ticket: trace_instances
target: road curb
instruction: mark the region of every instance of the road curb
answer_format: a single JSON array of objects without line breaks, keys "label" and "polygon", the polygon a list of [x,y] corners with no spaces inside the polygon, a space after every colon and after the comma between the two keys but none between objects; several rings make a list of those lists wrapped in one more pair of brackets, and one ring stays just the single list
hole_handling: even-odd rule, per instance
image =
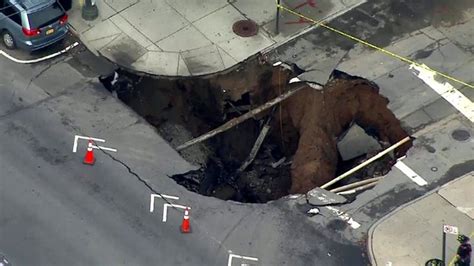
[{"label": "road curb", "polygon": [[437,192],[441,189],[457,181],[458,181],[458,179],[463,177],[465,175],[462,175],[446,183],[431,190],[418,198],[404,204],[398,207],[394,210],[377,221],[370,227],[368,231],[367,250],[369,257],[369,258],[371,265],[378,265],[374,256],[372,246],[372,241],[374,232],[376,228],[386,220],[403,209]]}]

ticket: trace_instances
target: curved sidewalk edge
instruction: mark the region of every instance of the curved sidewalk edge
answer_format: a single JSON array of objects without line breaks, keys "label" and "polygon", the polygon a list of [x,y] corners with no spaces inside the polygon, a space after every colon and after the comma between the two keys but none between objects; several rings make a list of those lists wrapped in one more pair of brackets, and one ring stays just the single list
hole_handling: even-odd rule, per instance
[{"label": "curved sidewalk edge", "polygon": [[[430,191],[424,195],[412,201],[405,203],[373,224],[369,229],[368,234],[367,248],[371,265],[413,265],[408,262],[419,264],[418,260],[426,254],[426,250],[430,251],[426,258],[421,259],[422,263],[431,258],[441,258],[442,243],[441,240],[443,224],[458,223],[453,225],[459,226],[461,234],[471,234],[474,230],[474,201],[468,199],[469,193],[469,189],[474,183],[474,171],[471,172],[457,178],[441,186]],[[384,241],[386,251],[396,258],[396,250],[405,248],[411,250],[416,256],[412,257],[407,253],[403,256],[398,257],[402,262],[383,261],[375,256],[374,240],[380,234],[382,239],[385,232],[376,231],[386,223],[390,225],[387,227],[388,235],[391,233],[398,236],[398,239],[386,238],[395,242]],[[454,237],[448,237],[447,241],[446,258],[448,263],[453,256],[457,247],[457,243]],[[423,238],[424,244],[416,243],[417,240]],[[455,206],[460,204],[471,204],[468,206]],[[453,214],[455,215],[449,216],[445,214]],[[438,214],[444,214],[444,217]],[[436,231],[430,230],[430,227]],[[433,241],[429,241],[431,237]],[[391,248],[390,244],[394,244]]]},{"label": "curved sidewalk edge", "polygon": [[[152,75],[176,77],[208,75],[224,71],[259,53],[265,53],[315,28],[313,24],[287,12],[280,11],[278,31],[276,21],[277,8],[275,0],[262,0],[257,2],[240,0],[229,1],[225,0],[217,0],[205,5],[197,1],[186,1],[154,0],[146,1],[124,0],[119,2],[109,1],[97,1],[99,16],[95,21],[84,21],[81,17],[81,6],[78,0],[69,12],[69,22],[76,34],[89,50],[96,54],[100,54],[119,66]],[[336,0],[331,6],[303,3],[296,8],[298,12],[327,21],[331,20],[366,2],[366,0]],[[233,30],[234,23],[241,20],[252,20],[258,25],[258,30],[253,37],[239,37]]]}]

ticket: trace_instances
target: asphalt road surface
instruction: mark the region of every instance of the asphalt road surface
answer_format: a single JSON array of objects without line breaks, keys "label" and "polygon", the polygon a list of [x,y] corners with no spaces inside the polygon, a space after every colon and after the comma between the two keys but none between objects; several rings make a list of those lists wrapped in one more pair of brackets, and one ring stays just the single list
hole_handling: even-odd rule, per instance
[{"label": "asphalt road surface", "polygon": [[[226,202],[190,193],[165,176],[191,170],[192,166],[186,162],[145,122],[108,93],[97,81],[96,75],[89,66],[97,63],[90,61],[92,56],[79,47],[73,53],[34,65],[21,65],[0,57],[0,170],[0,251],[15,265],[227,265],[231,252],[233,264],[248,262],[257,265],[311,265],[317,261],[327,265],[341,265],[344,260],[356,258],[362,262],[361,254],[363,249],[343,239],[333,240],[330,233],[304,219],[304,211],[290,212],[294,207],[294,200],[280,201],[265,205],[243,205],[233,202]],[[163,200],[156,199],[155,212],[149,213],[150,193],[158,192],[181,197],[173,203],[191,207],[191,234],[180,234],[179,228],[183,215],[182,210],[169,209],[166,223],[162,222]],[[108,155],[96,150],[97,163],[93,166],[81,164],[87,143],[80,139],[77,153],[71,152],[75,135],[90,136],[107,140],[101,145],[119,150]],[[257,257],[257,263],[239,256]],[[130,174],[129,169],[137,175]]]},{"label": "asphalt road surface", "polygon": [[[0,249],[14,265],[152,265],[158,262],[164,265],[208,264],[220,247],[209,241],[200,239],[198,233],[191,237],[201,244],[190,247],[191,242],[183,241],[185,236],[177,233],[177,225],[163,226],[158,216],[147,215],[149,192],[147,187],[129,175],[125,169],[109,159],[100,158],[96,166],[90,167],[80,163],[85,149],[79,149],[81,153],[73,154],[71,150],[74,136],[81,128],[71,120],[69,113],[80,113],[80,107],[93,108],[85,104],[81,105],[77,92],[91,84],[63,60],[68,60],[67,56],[37,65],[19,65],[1,58],[1,111],[0,131],[2,135],[0,163],[1,172],[0,191]],[[79,103],[76,110],[67,106],[73,106],[69,101]],[[91,109],[90,115],[97,117],[101,114]],[[87,122],[87,115],[78,115]],[[137,118],[129,118],[133,123]]]}]

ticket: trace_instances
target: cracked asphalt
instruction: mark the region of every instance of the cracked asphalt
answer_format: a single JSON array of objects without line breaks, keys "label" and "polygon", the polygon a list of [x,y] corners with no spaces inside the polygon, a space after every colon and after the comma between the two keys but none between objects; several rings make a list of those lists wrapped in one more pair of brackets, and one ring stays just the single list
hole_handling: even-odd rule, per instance
[{"label": "cracked asphalt", "polygon": [[[0,182],[0,250],[15,265],[154,265],[225,265],[230,252],[243,256],[258,257],[260,265],[308,265],[317,260],[327,265],[341,265],[349,258],[357,257],[365,251],[345,240],[331,240],[331,234],[301,218],[302,212],[292,213],[291,208],[284,200],[265,205],[247,205],[219,200],[194,194],[176,184],[168,175],[186,172],[194,167],[185,161],[142,119],[106,91],[95,77],[99,74],[94,70],[108,67],[98,62],[87,52],[78,52],[35,65],[17,65],[1,57],[0,98],[0,112],[0,167],[2,171]],[[183,213],[179,210],[169,210],[166,224],[161,221],[164,201],[157,199],[154,213],[149,213],[150,194],[156,192],[180,197],[174,203],[191,207],[191,234],[180,234],[179,227]],[[81,163],[87,142],[79,143],[78,153],[71,153],[75,134],[105,139],[107,143],[101,145],[118,149],[112,156],[96,151],[97,163],[92,167]],[[343,251],[346,257],[329,257]],[[315,237],[322,241],[314,244]]]}]

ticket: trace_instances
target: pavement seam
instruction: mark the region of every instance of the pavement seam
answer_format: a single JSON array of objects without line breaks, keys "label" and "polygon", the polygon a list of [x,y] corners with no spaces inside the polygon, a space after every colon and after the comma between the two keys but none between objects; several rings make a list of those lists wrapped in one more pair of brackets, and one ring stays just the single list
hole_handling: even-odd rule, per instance
[{"label": "pavement seam", "polygon": [[[188,25],[183,27],[177,31],[158,41],[154,43],[154,44],[158,46],[157,43],[167,38],[181,30],[189,26],[193,28],[201,34],[206,39],[212,44],[216,44],[210,39],[201,31],[194,25],[194,22],[189,20],[182,14],[176,9],[172,6],[170,4],[166,3],[172,9],[177,13],[186,21],[190,24]],[[185,51],[189,51],[205,47],[210,45],[205,45],[207,46],[204,46],[188,50],[185,50]],[[198,21],[200,19],[198,19],[194,21]],[[208,16],[206,15],[201,18]],[[179,52],[183,52],[184,51],[179,51]],[[224,7],[227,6],[226,4]],[[220,7],[218,10],[221,9]],[[162,49],[161,46],[160,49]]]},{"label": "pavement seam", "polygon": [[202,19],[219,11],[223,9],[229,5],[231,4],[228,2],[226,2],[228,3],[223,6],[199,18],[192,21],[193,23],[198,21]]},{"label": "pavement seam", "polygon": [[164,49],[160,47],[157,43],[166,39],[180,31],[190,25],[184,25],[184,26],[169,34],[153,43],[154,44],[159,47],[162,51]]},{"label": "pavement seam", "polygon": [[[98,54],[99,55],[105,58],[108,58],[100,51],[106,48],[112,43],[116,40],[121,36],[129,36],[122,32],[118,34],[117,34],[108,42],[99,49],[96,49],[96,50]],[[109,59],[113,64],[117,64],[118,65],[115,61],[114,63],[111,59]]]},{"label": "pavement seam", "polygon": [[[65,62],[69,57],[70,56],[65,56],[49,64],[45,67],[42,69],[30,79],[25,89],[26,90],[28,90],[32,83],[46,72],[52,68],[50,67],[56,66],[57,64]],[[40,90],[44,91],[47,95],[51,96],[52,95],[48,92],[42,89]]]},{"label": "pavement seam", "polygon": [[[181,53],[180,51],[178,54],[178,64],[179,62],[180,57],[184,63],[184,65],[190,76],[192,76],[192,74],[190,70],[188,69],[190,69],[187,62],[186,61],[184,57]],[[179,69],[178,70],[179,72]]]},{"label": "pavement seam", "polygon": [[[465,213],[459,210],[457,206],[456,206],[443,196],[440,194],[439,193],[439,189],[436,193],[438,194],[438,196],[446,202],[456,210],[462,214],[463,215],[467,217],[468,219],[472,220],[474,220],[470,217]],[[456,181],[458,181],[457,179]]]},{"label": "pavement seam", "polygon": [[[104,49],[106,47],[113,42],[124,33],[122,32],[119,33],[111,35],[101,38],[95,40],[87,41],[89,40],[84,40],[80,38],[80,39],[84,44],[88,43],[91,47],[92,46],[92,42],[107,38],[113,37],[111,40],[99,48],[94,48],[98,54],[100,54],[100,50]],[[103,56],[102,54],[101,56]],[[79,38],[79,35],[78,36]]]},{"label": "pavement seam", "polygon": [[[268,38],[273,42],[272,46],[278,43],[277,41],[272,38],[273,34],[271,34],[271,32],[264,27],[266,25],[274,21],[272,20],[267,22],[264,21],[261,25],[263,26],[258,25],[258,30],[264,32],[266,36],[264,36]],[[253,20],[247,16],[247,15],[234,5],[234,3],[237,1],[233,0],[227,0],[227,3],[233,7],[244,17],[248,20]],[[293,37],[289,38],[292,39]]]},{"label": "pavement seam", "polygon": [[251,209],[249,212],[244,215],[241,216],[241,217],[234,226],[233,225],[230,231],[225,235],[222,241],[223,242],[225,242],[231,234],[235,231],[242,221],[246,218],[252,213],[254,212],[254,209]]},{"label": "pavement seam", "polygon": [[193,24],[179,12],[172,6],[166,1],[163,2],[168,6],[174,11],[180,15],[185,21],[189,23],[189,24],[182,27],[160,39],[153,43],[161,49],[163,50],[162,48],[158,46],[158,44],[157,43],[165,39],[182,30],[188,26],[193,26]]},{"label": "pavement seam", "polygon": [[250,18],[243,12],[234,5],[235,1],[232,1],[232,2],[228,0],[227,1],[228,5],[232,6],[235,10],[248,20],[250,20]]},{"label": "pavement seam", "polygon": [[10,112],[7,113],[0,116],[0,121],[10,116],[25,110],[31,109],[40,105],[50,100],[52,100],[69,93],[69,92],[64,91],[58,94],[38,101],[29,105],[25,106],[15,109]]},{"label": "pavement seam", "polygon": [[178,53],[177,65],[176,70],[176,75],[178,75],[179,71],[180,63],[181,55],[182,54]]},{"label": "pavement seam", "polygon": [[220,51],[222,49],[218,49],[221,48],[216,45],[217,52],[218,54],[223,67],[224,67],[224,69],[226,68],[222,55]]},{"label": "pavement seam", "polygon": [[[119,11],[118,11],[110,5],[104,0],[103,2],[104,2],[114,11],[115,11],[116,14],[118,14],[128,9],[133,6],[134,6],[142,1],[140,0],[138,0],[134,3],[124,8]],[[105,19],[108,20],[108,19],[109,18]]]},{"label": "pavement seam", "polygon": [[[294,40],[299,37],[308,33],[312,30],[317,29],[319,25],[313,24],[300,31],[281,42],[281,43],[277,42],[274,44],[260,51],[263,54],[271,53],[274,50]],[[348,9],[340,13],[336,16],[332,18],[329,20],[333,20],[346,13],[352,10],[357,8],[363,4],[367,2],[367,0],[363,1],[355,4],[349,7],[348,7],[343,3],[347,8]],[[275,5],[278,10],[280,8],[278,4],[277,0],[275,0]],[[271,20],[269,23],[272,22]]]},{"label": "pavement seam", "polygon": [[[137,28],[129,21],[123,16],[119,13],[117,13],[116,16],[119,16],[125,21],[134,29],[147,40],[150,41],[151,44],[155,44],[156,45],[148,36],[143,33]],[[116,27],[122,31],[122,33],[123,33],[129,37],[129,38],[134,39],[133,37],[126,33],[115,23],[111,20],[109,19],[111,23],[115,25]],[[151,51],[146,48],[148,47],[144,47],[142,46],[144,48],[148,51]],[[112,15],[111,17],[113,17]],[[139,45],[141,46],[141,44]]]},{"label": "pavement seam", "polygon": [[[219,51],[219,49],[220,49],[227,54],[230,58],[234,59],[237,63],[227,68],[221,69],[223,70],[217,71],[220,72],[226,70],[230,68],[238,65],[244,61],[246,60],[238,60],[231,55],[226,51],[224,51],[226,50],[219,45],[220,44],[215,43],[215,44]],[[255,55],[253,55],[248,56],[251,57]],[[220,42],[223,43],[225,42]]]},{"label": "pavement seam", "polygon": [[[2,115],[0,115],[0,121],[7,118],[12,115],[14,115],[17,113],[37,107],[44,103],[49,102],[47,101],[53,100],[65,95],[71,94],[73,89],[77,89],[76,85],[81,83],[76,82],[62,91],[54,95],[52,95],[44,91],[47,95],[51,95],[50,96],[35,102],[29,105],[23,106],[15,109],[9,112]],[[92,79],[86,79],[90,81]]]}]

